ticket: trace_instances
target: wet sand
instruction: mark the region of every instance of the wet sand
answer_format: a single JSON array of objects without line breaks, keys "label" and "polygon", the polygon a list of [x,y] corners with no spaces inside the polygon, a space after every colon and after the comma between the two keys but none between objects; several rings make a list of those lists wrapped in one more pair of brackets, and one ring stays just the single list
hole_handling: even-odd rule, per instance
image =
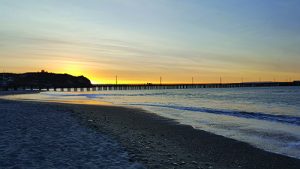
[{"label": "wet sand", "polygon": [[58,108],[67,112],[71,112],[74,117],[78,118],[82,125],[110,136],[117,140],[129,153],[130,161],[136,161],[142,164],[148,168],[205,168],[209,169],[213,168],[224,169],[242,168],[249,169],[295,169],[300,167],[300,160],[264,151],[244,143],[196,129],[186,125],[182,125],[172,120],[158,116],[140,109],[112,106],[78,105],[72,104],[50,103],[26,102],[26,104],[30,104],[35,106],[42,107],[46,105],[54,110]]},{"label": "wet sand", "polygon": [[10,168],[31,169],[38,169],[42,168],[46,169],[55,168],[59,169],[72,168],[104,168],[119,169],[124,168],[139,169],[144,168],[141,164],[129,160],[128,152],[117,141],[102,133],[82,125],[78,122],[78,118],[75,118],[70,111],[60,106],[30,104],[23,102],[6,101],[0,100],[0,169]]}]

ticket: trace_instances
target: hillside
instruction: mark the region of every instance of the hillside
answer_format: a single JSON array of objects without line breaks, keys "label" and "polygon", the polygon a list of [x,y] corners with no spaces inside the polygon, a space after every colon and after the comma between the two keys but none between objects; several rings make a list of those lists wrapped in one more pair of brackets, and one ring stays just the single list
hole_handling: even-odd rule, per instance
[{"label": "hillside", "polygon": [[14,87],[66,87],[84,87],[91,86],[91,83],[89,79],[83,76],[74,76],[67,74],[62,74],[50,73],[42,71],[43,72],[34,72],[18,74],[12,73],[0,73],[0,86],[2,86],[7,87],[5,86]]}]

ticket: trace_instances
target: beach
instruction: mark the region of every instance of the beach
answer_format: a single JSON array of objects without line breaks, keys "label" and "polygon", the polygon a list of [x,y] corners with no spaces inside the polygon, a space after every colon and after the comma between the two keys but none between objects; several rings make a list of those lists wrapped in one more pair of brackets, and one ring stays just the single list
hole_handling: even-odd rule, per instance
[{"label": "beach", "polygon": [[89,128],[82,126],[74,116],[67,110],[60,106],[55,106],[41,105],[34,103],[25,103],[0,100],[0,105],[0,163],[0,168],[89,168],[131,168],[133,169],[144,168],[142,165],[134,161],[129,161],[128,153],[123,146],[118,143],[117,141],[106,135]]},{"label": "beach", "polygon": [[[105,105],[80,105],[74,104],[50,103],[16,101],[0,100],[1,106],[1,115],[4,111],[10,111],[10,114],[15,113],[20,114],[16,111],[29,112],[31,116],[42,111],[49,112],[68,114],[74,118],[80,127],[85,129],[80,132],[88,132],[84,130],[92,130],[89,132],[94,132],[99,133],[108,138],[109,142],[116,141],[127,156],[122,156],[119,168],[139,167],[152,168],[210,168],[227,169],[240,168],[251,169],[255,168],[260,169],[288,169],[299,168],[300,164],[300,160],[293,158],[264,151],[248,144],[200,130],[197,130],[187,125],[182,125],[175,121],[170,119],[161,117],[141,109],[137,109],[124,107]],[[82,168],[100,168],[95,161],[90,161],[94,165],[85,166],[86,163],[82,163]],[[106,146],[106,144],[101,144],[97,145],[97,137],[93,145],[85,145],[84,149],[90,146]],[[1,163],[6,160],[5,153],[1,153]],[[89,159],[85,155],[78,153],[78,159],[83,158]],[[117,167],[108,163],[105,168],[112,168]],[[72,167],[72,160],[67,163]],[[6,145],[1,145],[2,151]],[[64,120],[62,117],[55,120]],[[63,157],[69,159],[68,155]],[[44,114],[40,114],[41,119]],[[9,134],[7,131],[4,135]],[[112,147],[108,147],[108,151]],[[31,118],[30,116],[25,118]]]}]

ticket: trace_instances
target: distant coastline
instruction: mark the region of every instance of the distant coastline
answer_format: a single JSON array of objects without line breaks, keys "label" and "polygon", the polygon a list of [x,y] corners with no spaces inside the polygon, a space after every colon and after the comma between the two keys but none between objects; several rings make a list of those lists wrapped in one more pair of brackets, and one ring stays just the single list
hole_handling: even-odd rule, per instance
[{"label": "distant coastline", "polygon": [[16,74],[18,73],[0,73],[0,87],[5,88],[38,88],[69,87],[86,87],[91,86],[91,81],[87,78],[83,76],[73,76],[69,74],[64,74],[50,73],[42,70],[41,72],[31,72]]},{"label": "distant coastline", "polygon": [[63,91],[66,89],[66,91],[90,91],[113,90],[139,90],[162,89],[179,89],[202,88],[225,88],[248,87],[265,87],[288,86],[300,86],[300,80],[289,82],[274,82],[270,81],[262,82],[252,82],[230,83],[167,83],[163,83],[129,84],[92,84],[90,80],[84,76],[75,76],[67,74],[48,73],[48,72],[42,70],[41,72],[16,73],[0,73],[0,91],[7,91],[12,90],[16,91],[23,90],[41,90],[51,91],[49,90],[58,91],[56,90]]}]

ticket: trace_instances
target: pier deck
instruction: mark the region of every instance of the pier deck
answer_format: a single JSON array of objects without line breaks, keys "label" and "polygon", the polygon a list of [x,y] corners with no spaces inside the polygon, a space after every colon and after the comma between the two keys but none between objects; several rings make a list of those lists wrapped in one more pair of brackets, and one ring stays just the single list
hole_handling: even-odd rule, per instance
[{"label": "pier deck", "polygon": [[204,88],[229,88],[252,87],[266,87],[289,86],[300,86],[300,81],[295,81],[293,82],[256,82],[234,83],[228,83],[220,84],[216,83],[204,84],[150,84],[152,83],[144,84],[94,84],[90,86],[82,86],[78,87],[78,86],[74,87],[66,86],[46,86],[48,87],[42,86],[10,86],[0,87],[0,91],[17,90],[31,90],[50,91],[73,92],[95,91],[118,90],[148,90],[171,89],[181,89]]}]

